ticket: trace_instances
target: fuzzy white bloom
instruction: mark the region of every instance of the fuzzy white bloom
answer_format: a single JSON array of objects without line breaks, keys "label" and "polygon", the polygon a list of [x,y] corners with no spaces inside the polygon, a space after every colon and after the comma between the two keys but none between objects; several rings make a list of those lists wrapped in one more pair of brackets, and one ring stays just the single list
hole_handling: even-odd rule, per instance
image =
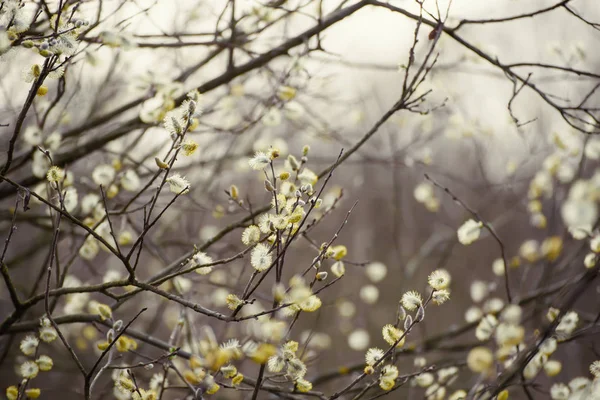
[{"label": "fuzzy white bloom", "polygon": [[478,325],[475,332],[476,338],[481,341],[484,341],[490,338],[499,322],[497,320],[493,315],[489,314],[484,316]]},{"label": "fuzzy white bloom", "polygon": [[500,323],[496,329],[495,340],[496,338],[496,343],[500,346],[513,346],[517,345],[521,343],[524,337],[525,331],[522,326],[508,323]]},{"label": "fuzzy white bloom", "polygon": [[353,317],[356,313],[356,306],[350,301],[345,300],[339,303],[337,309],[338,307],[338,312],[342,317],[349,318]]},{"label": "fuzzy white bloom", "polygon": [[331,270],[332,274],[339,278],[340,277],[342,277],[345,273],[345,266],[343,262],[344,261],[337,261],[331,266]]},{"label": "fuzzy white bloom", "polygon": [[63,201],[66,211],[70,213],[74,211],[77,206],[78,202],[78,195],[77,190],[73,187],[72,186],[67,188],[64,192]]},{"label": "fuzzy white bloom", "polygon": [[424,203],[430,199],[434,197],[434,188],[432,184],[428,182],[423,182],[415,187],[413,194],[416,200],[420,203]]},{"label": "fuzzy white bloom", "polygon": [[483,310],[485,313],[489,313],[496,314],[500,312],[504,306],[504,303],[502,299],[495,297],[497,298],[491,298],[486,301],[483,306]]},{"label": "fuzzy white bloom", "polygon": [[35,362],[31,361],[27,361],[20,365],[20,373],[22,377],[28,379],[32,379],[34,378],[38,375],[39,369],[38,365]]},{"label": "fuzzy white bloom", "polygon": [[258,243],[254,248],[251,253],[251,264],[257,271],[261,272],[267,269],[271,265],[272,261],[272,257],[269,251],[270,250],[268,246],[262,243]]},{"label": "fuzzy white bloom", "polygon": [[285,365],[285,359],[279,355],[274,355],[269,358],[267,364],[269,372],[275,373],[279,373],[280,372],[284,369]]},{"label": "fuzzy white bloom", "polygon": [[93,209],[99,204],[100,204],[101,199],[100,198],[97,194],[93,193],[90,193],[86,195],[81,199],[81,209],[84,215],[90,214]]},{"label": "fuzzy white bloom", "polygon": [[390,324],[386,324],[382,329],[382,335],[384,340],[390,345],[395,345],[398,347],[402,347],[405,342],[405,336],[403,331]]},{"label": "fuzzy white bloom", "polygon": [[62,135],[58,132],[53,132],[45,139],[44,143],[47,148],[51,151],[57,151],[60,146],[62,139]]},{"label": "fuzzy white bloom", "polygon": [[39,341],[35,336],[29,335],[28,335],[21,341],[20,345],[20,349],[25,355],[30,356],[34,354],[38,346],[39,342]]},{"label": "fuzzy white bloom", "polygon": [[125,172],[121,178],[121,185],[126,191],[130,191],[132,192],[136,191],[140,188],[141,184],[140,178],[134,170],[130,169]]},{"label": "fuzzy white bloom", "polygon": [[298,392],[303,393],[309,392],[312,388],[313,387],[311,382],[302,378],[300,378],[295,380],[295,387]]},{"label": "fuzzy white bloom", "polygon": [[559,167],[562,160],[561,154],[556,152],[547,156],[542,163],[543,169],[552,174],[556,173],[556,172]]},{"label": "fuzzy white bloom", "polygon": [[456,379],[459,371],[457,367],[452,366],[452,367],[443,368],[438,371],[438,381],[439,383],[449,385],[453,383]]},{"label": "fuzzy white bloom", "polygon": [[186,156],[190,156],[194,154],[198,148],[199,147],[198,143],[191,139],[187,139],[182,143],[181,148]]},{"label": "fuzzy white bloom", "polygon": [[381,372],[382,376],[386,378],[395,380],[398,377],[399,373],[398,368],[394,365],[389,364],[383,367]]},{"label": "fuzzy white bloom", "polygon": [[89,236],[85,241],[81,248],[80,248],[78,253],[82,258],[87,260],[91,260],[96,257],[99,251],[99,246],[97,240]]},{"label": "fuzzy white bloom", "polygon": [[41,145],[43,140],[42,131],[36,126],[31,125],[26,128],[23,133],[23,139],[28,145],[32,146],[36,146]]},{"label": "fuzzy white bloom", "polygon": [[47,172],[50,167],[50,162],[46,156],[46,155],[41,152],[37,151],[33,153],[32,166],[32,171],[33,175],[39,178],[44,178]]},{"label": "fuzzy white bloom", "polygon": [[317,350],[325,350],[331,348],[332,342],[332,338],[328,334],[321,332],[315,332],[311,330],[303,331],[300,337],[302,343],[307,343],[307,347]]},{"label": "fuzzy white bloom", "polygon": [[254,155],[248,162],[251,168],[258,171],[262,170],[270,164],[271,160],[271,159],[267,153],[261,151],[257,151]]},{"label": "fuzzy white bloom", "polygon": [[556,329],[556,333],[563,336],[567,336],[571,334],[576,328],[579,321],[578,313],[571,311],[565,314],[562,318]]},{"label": "fuzzy white bloom", "polygon": [[[313,171],[307,168],[304,168],[302,172],[298,175],[298,179],[300,180],[302,184],[306,185],[309,184],[314,185],[317,183],[318,179],[318,175]],[[318,208],[318,204],[316,207]],[[310,190],[309,193],[310,195]]]},{"label": "fuzzy white bloom", "polygon": [[569,227],[568,230],[572,237],[576,240],[582,240],[588,238],[591,234],[591,226],[587,226],[585,227]]},{"label": "fuzzy white bloom", "polygon": [[272,127],[280,125],[282,121],[282,115],[279,109],[272,107],[264,114],[261,120],[264,125],[267,126]]},{"label": "fuzzy white bloom", "polygon": [[189,279],[184,277],[178,276],[173,280],[173,284],[176,289],[180,292],[184,294],[188,292],[192,287],[192,281]]},{"label": "fuzzy white bloom", "polygon": [[408,155],[406,161],[408,165],[414,164],[415,162],[419,162],[426,165],[431,165],[432,161],[433,150],[429,147],[422,147],[422,148],[415,150],[412,154]]},{"label": "fuzzy white bloom", "polygon": [[372,262],[367,265],[365,269],[365,273],[371,282],[375,283],[379,282],[383,280],[387,274],[387,267],[383,263],[379,262]]},{"label": "fuzzy white bloom", "polygon": [[503,258],[499,258],[493,261],[492,268],[494,275],[499,276],[504,276],[505,272],[505,264]]},{"label": "fuzzy white bloom", "polygon": [[493,355],[491,351],[486,347],[475,347],[470,350],[467,356],[467,365],[470,370],[477,373],[481,373],[487,371],[492,367],[493,363]]},{"label": "fuzzy white bloom", "polygon": [[61,182],[64,180],[65,176],[65,171],[59,167],[57,166],[54,166],[50,167],[46,175],[46,179],[50,182],[54,183]]},{"label": "fuzzy white bloom", "polygon": [[176,194],[185,194],[189,192],[190,183],[186,178],[179,175],[179,174],[175,174],[165,180],[170,185],[170,191]]},{"label": "fuzzy white bloom", "polygon": [[552,355],[556,350],[558,345],[557,339],[555,338],[549,338],[545,340],[540,344],[539,349],[540,353],[544,354],[548,356]]},{"label": "fuzzy white bloom", "polygon": [[435,304],[440,305],[444,303],[450,299],[450,291],[447,289],[443,289],[439,290],[436,290],[432,295],[432,300]]},{"label": "fuzzy white bloom", "polygon": [[584,266],[587,268],[592,268],[596,265],[596,261],[598,254],[592,252],[587,254],[584,259]]},{"label": "fuzzy white bloom", "polygon": [[562,383],[556,383],[551,386],[550,391],[550,395],[552,399],[553,400],[566,400],[568,399],[570,394],[570,390],[568,386]]},{"label": "fuzzy white bloom", "polygon": [[464,245],[468,245],[472,243],[478,239],[480,235],[481,228],[484,224],[482,222],[478,222],[472,219],[468,219],[458,230],[457,233],[459,242]]},{"label": "fuzzy white bloom", "polygon": [[53,366],[53,362],[52,358],[46,355],[41,355],[37,358],[36,363],[41,371],[49,371],[51,370]]},{"label": "fuzzy white bloom", "polygon": [[172,110],[167,113],[163,121],[163,125],[172,138],[175,138],[183,134],[186,129],[187,125],[187,111],[180,107]]},{"label": "fuzzy white bloom", "polygon": [[544,170],[539,170],[536,174],[530,183],[529,191],[528,195],[529,199],[538,198],[543,195],[547,197],[551,197],[553,190],[553,183],[552,176],[549,172]]},{"label": "fuzzy white bloom", "polygon": [[439,269],[434,271],[429,275],[428,279],[428,283],[434,290],[438,290],[447,289],[449,286],[451,281],[451,277],[447,270],[443,269]]},{"label": "fuzzy white bloom", "polygon": [[264,213],[266,214],[261,214],[258,218],[258,225],[261,232],[266,234],[271,232],[270,227],[273,215],[272,214]]},{"label": "fuzzy white bloom", "polygon": [[561,215],[566,226],[571,229],[579,229],[587,231],[590,231],[598,216],[598,209],[597,205],[587,194],[587,188],[582,185],[580,181],[573,184],[569,193],[569,197],[563,204],[561,208]]},{"label": "fuzzy white bloom", "polygon": [[567,183],[571,182],[574,178],[576,173],[577,172],[575,168],[572,164],[563,161],[556,172],[557,178],[561,183]]},{"label": "fuzzy white bloom", "polygon": [[489,285],[485,282],[477,280],[473,281],[470,287],[470,293],[472,300],[476,303],[480,302],[488,296],[489,292]]},{"label": "fuzzy white bloom", "polygon": [[547,219],[544,214],[537,212],[530,215],[530,224],[535,227],[542,229],[546,227],[547,225]]},{"label": "fuzzy white bloom", "polygon": [[322,302],[319,297],[315,295],[311,295],[302,301],[298,303],[298,305],[302,311],[309,312],[313,312],[317,310],[321,307],[322,303]]},{"label": "fuzzy white bloom", "polygon": [[429,373],[422,373],[415,377],[415,383],[420,387],[424,388],[428,387],[434,383],[435,378],[433,374]]},{"label": "fuzzy white bloom", "polygon": [[562,365],[560,361],[554,360],[548,360],[543,366],[543,368],[547,376],[552,377],[556,376],[560,373],[562,369]]},{"label": "fuzzy white bloom", "polygon": [[364,329],[360,329],[352,332],[348,337],[348,344],[351,349],[358,351],[366,349],[368,346],[370,341],[370,337],[367,331],[363,330]]},{"label": "fuzzy white bloom", "polygon": [[299,120],[305,113],[305,108],[301,104],[296,101],[289,101],[284,105],[283,110],[285,116],[288,120],[295,121]]},{"label": "fuzzy white bloom", "polygon": [[104,283],[115,281],[122,279],[122,273],[117,270],[113,269],[109,269],[104,275],[102,281]]},{"label": "fuzzy white bloom", "polygon": [[570,381],[568,385],[572,393],[571,397],[568,399],[588,399],[588,396],[583,397],[581,392],[587,391],[590,386],[591,381],[587,378],[583,377],[576,377]]},{"label": "fuzzy white bloom", "polygon": [[[199,252],[194,254],[191,261],[193,267],[197,267],[203,265],[210,264],[214,262],[212,258],[203,252]],[[196,269],[195,272],[201,275],[206,275],[213,271],[213,266],[206,266],[202,267]]]},{"label": "fuzzy white bloom", "polygon": [[371,305],[376,303],[379,297],[379,291],[377,287],[373,285],[366,285],[361,288],[359,294],[360,298],[367,304],[371,304]]},{"label": "fuzzy white bloom", "polygon": [[94,182],[98,185],[103,185],[101,186],[108,187],[112,183],[115,178],[115,170],[111,165],[103,164],[98,166],[93,170],[92,174],[92,178]]},{"label": "fuzzy white bloom", "polygon": [[254,225],[251,225],[245,229],[242,234],[242,241],[245,245],[249,246],[255,244],[256,242],[257,244],[260,239],[260,234],[261,232],[258,226]]},{"label": "fuzzy white bloom", "polygon": [[293,99],[295,97],[297,93],[297,89],[293,87],[284,85],[283,85],[278,88],[277,95],[281,100],[285,101],[289,101]]},{"label": "fuzzy white bloom", "polygon": [[593,361],[590,365],[589,369],[591,374],[596,378],[600,378],[600,360]]},{"label": "fuzzy white bloom", "polygon": [[451,394],[448,400],[463,400],[467,398],[468,393],[464,390],[460,389],[461,390],[457,390]]},{"label": "fuzzy white bloom", "polygon": [[525,367],[523,371],[523,376],[527,379],[533,379],[540,371],[545,360],[543,360],[544,356],[538,353],[534,357]]},{"label": "fuzzy white bloom", "polygon": [[519,249],[519,255],[526,260],[531,263],[535,262],[539,259],[540,255],[540,248],[539,244],[537,240],[531,239],[523,242]]},{"label": "fuzzy white bloom", "polygon": [[522,313],[522,309],[519,305],[513,304],[508,304],[504,309],[501,314],[502,320],[511,324],[518,325],[521,321]]},{"label": "fuzzy white bloom", "polygon": [[[116,400],[131,400],[131,392],[127,389],[122,386],[122,381],[117,381],[119,382],[115,382],[115,386],[113,388],[113,395]],[[138,392],[133,392],[136,393]]]},{"label": "fuzzy white bloom", "polygon": [[471,306],[465,313],[465,321],[469,323],[471,323],[477,321],[481,319],[483,315],[483,313],[480,308],[479,308],[475,306]]},{"label": "fuzzy white bloom", "polygon": [[376,363],[381,359],[382,359],[385,353],[382,349],[376,348],[369,348],[365,355],[365,360],[367,365],[372,366]]},{"label": "fuzzy white bloom", "polygon": [[227,297],[228,293],[227,289],[223,288],[217,288],[211,292],[210,298],[213,304],[218,307],[222,307],[227,305]]},{"label": "fuzzy white bloom", "polygon": [[425,357],[419,356],[414,358],[413,365],[417,368],[421,369],[423,368],[427,365],[427,361]]},{"label": "fuzzy white bloom", "polygon": [[402,306],[406,309],[411,311],[417,309],[421,304],[422,306],[422,298],[421,296],[418,292],[414,291],[409,291],[405,293],[404,293],[401,299]]},{"label": "fuzzy white bloom", "polygon": [[50,326],[42,326],[39,331],[39,338],[43,341],[47,343],[49,343],[55,340],[58,336],[58,334],[54,327]]}]

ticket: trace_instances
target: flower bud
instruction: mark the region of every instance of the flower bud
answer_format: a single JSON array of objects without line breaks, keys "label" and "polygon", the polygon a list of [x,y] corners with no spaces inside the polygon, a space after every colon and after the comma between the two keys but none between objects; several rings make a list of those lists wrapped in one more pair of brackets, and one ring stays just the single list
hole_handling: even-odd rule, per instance
[{"label": "flower bud", "polygon": [[289,180],[290,174],[290,173],[286,171],[284,171],[280,173],[279,178],[283,181],[287,180],[288,178]]},{"label": "flower bud", "polygon": [[289,155],[287,160],[288,160],[289,163],[292,170],[293,171],[298,171],[299,167],[298,161],[297,160],[293,155]]},{"label": "flower bud", "polygon": [[409,330],[412,324],[412,319],[411,315],[407,315],[404,321],[404,330],[407,331]]},{"label": "flower bud", "polygon": [[191,115],[195,112],[197,106],[195,101],[191,100],[188,103],[188,114]]},{"label": "flower bud", "polygon": [[158,167],[162,169],[166,169],[170,166],[169,165],[157,157],[155,157],[155,162]]},{"label": "flower bud", "polygon": [[404,307],[400,306],[399,308],[398,315],[398,319],[401,321],[405,319],[407,315],[406,310],[405,311]]},{"label": "flower bud", "polygon": [[421,305],[420,305],[415,316],[415,322],[419,322],[423,320],[424,318],[425,311],[423,306]]},{"label": "flower bud", "polygon": [[232,199],[237,199],[239,195],[239,191],[236,185],[231,185],[230,190],[230,195]]},{"label": "flower bud", "polygon": [[275,190],[274,186],[272,184],[269,180],[265,180],[264,182],[265,188],[268,192],[274,192]]},{"label": "flower bud", "polygon": [[116,331],[120,331],[122,329],[123,325],[123,321],[121,320],[117,320],[113,325],[113,329]]}]

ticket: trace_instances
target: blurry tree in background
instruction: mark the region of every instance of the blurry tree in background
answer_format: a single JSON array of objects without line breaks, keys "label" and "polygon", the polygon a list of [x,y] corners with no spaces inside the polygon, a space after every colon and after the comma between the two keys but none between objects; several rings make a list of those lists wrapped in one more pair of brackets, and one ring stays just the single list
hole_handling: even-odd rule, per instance
[{"label": "blurry tree in background", "polygon": [[[0,233],[0,381],[5,398],[92,399],[374,399],[380,397],[430,399],[600,399],[600,306],[599,295],[600,109],[597,46],[600,27],[600,8],[590,0],[484,2],[436,0],[192,0],[186,1],[136,0],[1,0],[0,5]],[[335,46],[378,31],[389,19],[398,31],[339,54]],[[538,51],[545,38],[566,30],[578,35],[574,46],[565,39],[546,51]],[[398,65],[360,56],[381,47]],[[372,81],[382,80],[385,92],[357,93]],[[481,42],[496,31],[495,47]]]}]

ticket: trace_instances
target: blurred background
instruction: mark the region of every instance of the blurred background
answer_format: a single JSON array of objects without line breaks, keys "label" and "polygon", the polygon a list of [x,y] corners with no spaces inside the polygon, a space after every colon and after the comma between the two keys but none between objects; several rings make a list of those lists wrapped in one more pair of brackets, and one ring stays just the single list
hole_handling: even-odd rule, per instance
[{"label": "blurred background", "polygon": [[[415,372],[415,356],[425,357],[427,364],[450,365],[464,361],[467,347],[477,342],[472,328],[430,349],[422,341],[468,325],[464,315],[470,307],[487,310],[500,298],[505,303],[504,278],[493,273],[492,265],[501,255],[497,241],[484,230],[479,241],[466,247],[457,241],[456,231],[472,214],[424,177],[428,175],[496,228],[509,260],[521,255],[521,267],[509,270],[513,296],[520,300],[546,284],[556,283],[583,271],[581,248],[566,230],[559,211],[573,181],[593,174],[598,165],[594,158],[581,161],[588,136],[572,128],[540,95],[527,87],[513,97],[515,86],[502,70],[444,33],[436,43],[437,60],[418,92],[430,91],[417,112],[400,111],[390,118],[370,140],[336,169],[324,193],[324,200],[340,197],[334,210],[311,232],[310,239],[317,244],[329,241],[357,202],[335,243],[347,246],[346,276],[320,295],[324,305],[316,313],[304,314],[293,328],[291,338],[315,337],[307,380],[346,367],[362,370],[365,350],[373,346],[385,348],[380,327],[396,320],[399,299],[407,289],[426,293],[428,274],[443,267],[452,275],[450,302],[428,309],[425,319],[407,339],[413,346],[398,364],[401,374]],[[151,234],[147,251],[142,252],[143,277],[152,276],[196,245],[200,246],[248,213],[228,200],[229,185],[238,185],[242,198],[256,210],[270,200],[263,187],[264,175],[248,169],[248,159],[256,151],[277,147],[281,153],[281,168],[288,153],[300,158],[302,146],[310,145],[307,167],[318,173],[334,163],[341,149],[349,150],[398,101],[417,24],[412,19],[381,7],[367,6],[320,34],[321,51],[305,51],[318,43],[313,38],[264,66],[220,85],[202,96],[200,126],[189,135],[200,144],[198,152],[177,162],[175,170],[190,179],[191,191],[168,210]],[[227,72],[228,51],[220,52],[199,68],[198,63],[216,50],[215,30],[227,37],[228,1],[135,1],[103,2],[104,21],[86,35],[64,77],[48,84],[51,93],[36,100],[24,123],[23,132],[40,125],[40,116],[51,106],[41,129],[43,138],[58,131],[64,138],[56,153],[68,158],[68,153],[154,109],[158,91],[179,96]],[[457,32],[460,38],[500,63],[540,63],[591,72],[587,75],[525,65],[514,69],[559,104],[576,105],[598,82],[598,26],[587,23],[561,6],[550,12],[513,21],[465,24]],[[238,0],[235,9],[240,34],[269,26],[235,52],[234,65],[241,65],[314,25],[320,6],[324,15],[357,2],[289,0],[284,7],[301,10],[270,25],[283,11],[253,0]],[[161,124],[150,124],[109,142],[67,164],[75,179],[79,200],[96,189],[90,175],[99,164],[134,166],[143,183],[155,172],[154,157],[164,153],[171,140]],[[5,257],[10,271],[22,295],[43,291],[43,269],[52,235],[45,209],[37,205],[17,218],[18,228]],[[224,296],[242,290],[250,273],[248,256],[215,269],[209,276],[187,275],[180,283],[186,299],[225,312]],[[463,20],[499,19],[553,7],[558,1],[500,0],[489,2],[427,0],[424,9],[436,17],[439,9],[448,28]],[[21,49],[0,59],[0,122],[14,124],[30,87],[22,79],[40,56]],[[548,383],[588,375],[589,364],[599,357],[597,335],[562,344],[554,357],[563,363],[562,373],[551,380],[542,373],[535,379],[534,398],[549,398]],[[144,292],[114,312],[123,319],[148,306],[135,327],[165,341],[180,315],[180,306]],[[116,258],[103,251],[93,260],[69,260],[69,277],[87,285],[126,276]],[[55,369],[38,384],[52,398],[81,398],[67,383],[78,371],[55,342]],[[104,329],[85,330],[90,324],[64,324],[65,333],[86,363],[95,361],[94,347]],[[1,338],[0,384],[4,387],[17,381],[19,335]],[[318,253],[308,240],[298,239],[286,258],[284,281],[307,268]],[[547,311],[565,292],[557,291],[526,305],[526,338],[533,338]],[[220,341],[250,333],[252,321],[234,326],[189,313],[198,333],[208,325]],[[546,223],[542,223],[530,210],[532,179],[554,167],[549,192],[540,198]],[[16,181],[33,182],[30,144],[19,140],[10,178]],[[205,251],[217,261],[243,250],[238,228]],[[596,286],[575,303],[582,321],[593,320],[598,310],[598,291]],[[55,315],[85,312],[89,300],[108,301],[96,292],[84,300],[60,299]],[[420,26],[413,73],[429,51],[431,26]],[[552,262],[542,256],[541,242],[555,235],[563,240],[563,253]],[[575,0],[571,7],[588,21],[600,21],[600,9],[593,1]],[[3,183],[2,238],[8,234],[14,197]],[[410,385],[390,395],[396,398],[423,398],[424,389]],[[269,307],[271,282],[267,281],[251,310]],[[93,22],[98,2],[79,2],[77,13]],[[6,288],[0,285],[0,318],[13,312]],[[11,130],[0,127],[0,160],[4,164]],[[118,219],[119,229],[135,231],[140,215]],[[59,247],[66,260],[76,252],[75,240],[64,239]],[[388,3],[418,15],[416,1],[401,0]],[[468,389],[477,382],[467,372],[451,387]],[[137,104],[97,125],[92,122],[141,98]],[[116,210],[132,197],[123,190],[110,200]],[[249,398],[247,393],[223,389],[215,398]],[[522,244],[535,239],[537,256],[528,261]],[[340,386],[340,381],[328,381],[314,388],[328,394]],[[474,300],[473,284],[476,280],[489,294]],[[43,314],[42,303],[28,312],[26,320],[34,320]],[[291,99],[278,98],[282,85],[296,89]],[[108,373],[101,385],[107,399],[113,394]],[[145,344],[139,350],[152,357],[163,353]],[[73,227],[64,227],[65,237],[83,238]],[[62,84],[65,93],[54,106],[53,95]],[[163,208],[171,199],[164,195],[157,204]],[[132,363],[136,356],[127,354],[122,361]],[[248,376],[256,376],[256,367],[248,367]],[[597,95],[591,94],[589,104],[597,105]],[[139,372],[149,379],[154,371]],[[149,200],[151,190],[140,201]]]}]

